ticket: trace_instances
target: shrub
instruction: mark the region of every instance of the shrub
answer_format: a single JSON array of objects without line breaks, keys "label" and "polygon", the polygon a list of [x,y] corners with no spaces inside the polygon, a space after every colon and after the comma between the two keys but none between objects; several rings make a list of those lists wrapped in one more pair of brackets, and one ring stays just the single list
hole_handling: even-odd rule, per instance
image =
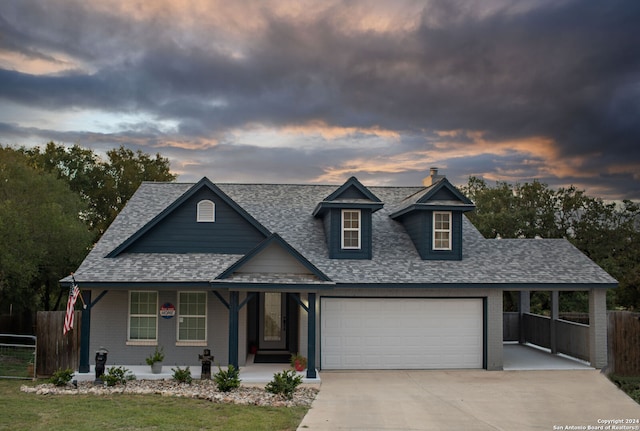
[{"label": "shrub", "polygon": [[228,370],[222,370],[219,366],[218,368],[219,372],[214,375],[214,381],[218,390],[222,392],[228,392],[239,387],[241,382],[239,375],[239,370],[232,365],[228,365]]},{"label": "shrub", "polygon": [[73,370],[69,369],[58,369],[52,376],[49,381],[56,386],[60,387],[65,386],[70,382],[74,375]]},{"label": "shrub", "polygon": [[164,354],[163,347],[160,347],[160,350],[156,345],[154,353],[151,354],[145,359],[147,364],[151,366],[155,363],[157,362],[161,362],[164,360],[165,356]]},{"label": "shrub", "polygon": [[265,388],[267,392],[280,395],[289,400],[293,398],[293,394],[298,386],[302,383],[302,377],[293,370],[285,370],[280,373],[275,373],[273,380],[268,383]]},{"label": "shrub", "polygon": [[178,367],[176,369],[172,368],[173,374],[173,379],[181,383],[191,384],[193,379],[192,378],[190,368],[188,365],[185,370]]},{"label": "shrub", "polygon": [[136,380],[135,375],[131,371],[126,368],[118,366],[109,368],[106,374],[104,374],[101,378],[107,386],[114,386],[118,384],[126,385],[127,381]]}]

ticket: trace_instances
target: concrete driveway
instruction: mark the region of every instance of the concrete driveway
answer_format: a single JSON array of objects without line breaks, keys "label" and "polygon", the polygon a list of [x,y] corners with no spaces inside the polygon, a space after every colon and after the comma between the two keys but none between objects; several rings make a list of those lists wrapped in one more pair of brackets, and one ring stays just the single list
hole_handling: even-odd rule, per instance
[{"label": "concrete driveway", "polygon": [[640,406],[628,397],[597,370],[509,371],[456,370],[452,371],[414,371],[322,372],[320,391],[310,410],[297,429],[306,431],[339,430],[514,430],[616,429],[607,427],[607,420],[627,420],[631,423],[616,424],[636,427],[617,429],[640,430],[640,413]]}]

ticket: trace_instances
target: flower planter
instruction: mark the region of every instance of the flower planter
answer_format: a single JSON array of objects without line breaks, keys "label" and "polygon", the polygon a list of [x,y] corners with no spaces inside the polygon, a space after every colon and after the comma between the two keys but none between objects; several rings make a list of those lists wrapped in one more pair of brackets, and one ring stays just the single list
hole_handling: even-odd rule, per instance
[{"label": "flower planter", "polygon": [[294,367],[296,371],[301,372],[305,370],[305,364],[302,363],[302,361],[296,360],[294,362]]},{"label": "flower planter", "polygon": [[151,369],[153,374],[160,374],[162,371],[162,363],[158,362],[156,362],[151,365]]}]

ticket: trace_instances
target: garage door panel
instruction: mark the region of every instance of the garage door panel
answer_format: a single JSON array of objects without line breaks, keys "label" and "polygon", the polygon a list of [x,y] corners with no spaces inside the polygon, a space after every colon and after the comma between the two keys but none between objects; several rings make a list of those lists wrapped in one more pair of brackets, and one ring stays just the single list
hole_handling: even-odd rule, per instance
[{"label": "garage door panel", "polygon": [[321,366],[325,369],[413,369],[482,368],[483,335],[482,330],[483,308],[481,299],[441,299],[321,298]]}]

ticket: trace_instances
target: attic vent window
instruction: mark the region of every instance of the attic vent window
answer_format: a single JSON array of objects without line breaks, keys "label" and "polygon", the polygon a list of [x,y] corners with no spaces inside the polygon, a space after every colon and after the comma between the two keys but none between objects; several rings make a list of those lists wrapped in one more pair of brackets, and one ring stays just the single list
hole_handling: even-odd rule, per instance
[{"label": "attic vent window", "polygon": [[208,200],[203,200],[197,203],[197,222],[215,222],[215,205],[212,201]]}]

